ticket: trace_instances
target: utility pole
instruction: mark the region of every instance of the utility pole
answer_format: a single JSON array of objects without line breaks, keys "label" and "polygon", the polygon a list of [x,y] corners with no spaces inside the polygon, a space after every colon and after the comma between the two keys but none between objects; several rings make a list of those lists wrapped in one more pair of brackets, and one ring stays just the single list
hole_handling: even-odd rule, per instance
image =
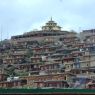
[{"label": "utility pole", "polygon": [[89,63],[88,64],[88,74],[90,74],[90,70],[91,62],[91,58],[90,49],[87,51],[89,52],[88,55],[89,59],[88,57],[89,62],[88,60]]}]

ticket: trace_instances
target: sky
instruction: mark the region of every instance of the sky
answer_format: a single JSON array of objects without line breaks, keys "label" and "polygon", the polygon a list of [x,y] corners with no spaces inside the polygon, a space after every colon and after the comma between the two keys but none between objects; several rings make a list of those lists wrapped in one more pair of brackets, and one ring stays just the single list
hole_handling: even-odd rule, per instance
[{"label": "sky", "polygon": [[31,31],[35,29],[41,29],[41,26],[45,25],[46,22],[50,20],[51,16],[52,17],[54,21],[58,23],[62,28],[62,30],[69,30],[69,31],[73,30],[77,32],[79,32],[86,29],[91,29],[95,28],[95,0],[0,0],[0,39],[7,39],[11,38],[11,36],[23,34],[23,33]]}]

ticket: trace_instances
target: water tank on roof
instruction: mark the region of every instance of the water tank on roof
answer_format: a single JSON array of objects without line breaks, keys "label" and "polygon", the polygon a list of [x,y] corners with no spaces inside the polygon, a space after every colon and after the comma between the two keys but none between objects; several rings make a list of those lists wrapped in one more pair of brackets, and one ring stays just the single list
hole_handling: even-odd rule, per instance
[{"label": "water tank on roof", "polygon": [[14,77],[14,80],[18,80],[20,78],[18,77]]},{"label": "water tank on roof", "polygon": [[9,82],[13,80],[13,77],[8,77],[7,80]]},{"label": "water tank on roof", "polygon": [[46,56],[42,56],[42,61],[46,61],[47,60]]}]

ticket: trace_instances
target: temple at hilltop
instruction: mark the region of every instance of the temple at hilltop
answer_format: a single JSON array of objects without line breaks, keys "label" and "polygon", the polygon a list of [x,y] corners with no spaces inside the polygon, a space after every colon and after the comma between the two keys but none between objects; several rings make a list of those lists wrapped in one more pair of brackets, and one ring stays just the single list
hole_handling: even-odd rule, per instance
[{"label": "temple at hilltop", "polygon": [[[42,38],[42,37],[46,37],[44,38],[49,37],[58,37],[56,36],[60,37],[58,36],[63,36],[67,34],[69,35],[70,33],[70,36],[74,35],[75,37],[76,33],[74,32],[72,33],[68,31],[62,30],[61,31],[61,26],[59,26],[56,22],[52,20],[52,17],[44,26],[43,25],[41,30],[30,31],[25,33],[21,35],[12,36],[11,39],[15,40],[19,39],[20,40],[24,38],[29,38],[27,39],[31,38],[29,39],[33,38],[32,40],[35,40],[36,39],[37,40],[38,38],[38,40]],[[39,37],[40,37],[41,38],[39,38]],[[35,37],[35,39],[34,38]]]},{"label": "temple at hilltop", "polygon": [[57,23],[56,22],[52,20],[52,17],[51,20],[47,22],[45,26],[42,26],[42,30],[45,31],[49,31],[47,30],[51,31],[53,30],[56,31],[61,31],[61,27],[57,25]]}]

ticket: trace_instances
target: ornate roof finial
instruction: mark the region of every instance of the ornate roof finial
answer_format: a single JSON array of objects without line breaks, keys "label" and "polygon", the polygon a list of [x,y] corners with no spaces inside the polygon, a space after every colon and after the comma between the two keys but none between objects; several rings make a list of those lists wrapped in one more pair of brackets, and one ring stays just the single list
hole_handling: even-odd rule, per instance
[{"label": "ornate roof finial", "polygon": [[51,20],[52,22],[52,18],[51,16]]}]

